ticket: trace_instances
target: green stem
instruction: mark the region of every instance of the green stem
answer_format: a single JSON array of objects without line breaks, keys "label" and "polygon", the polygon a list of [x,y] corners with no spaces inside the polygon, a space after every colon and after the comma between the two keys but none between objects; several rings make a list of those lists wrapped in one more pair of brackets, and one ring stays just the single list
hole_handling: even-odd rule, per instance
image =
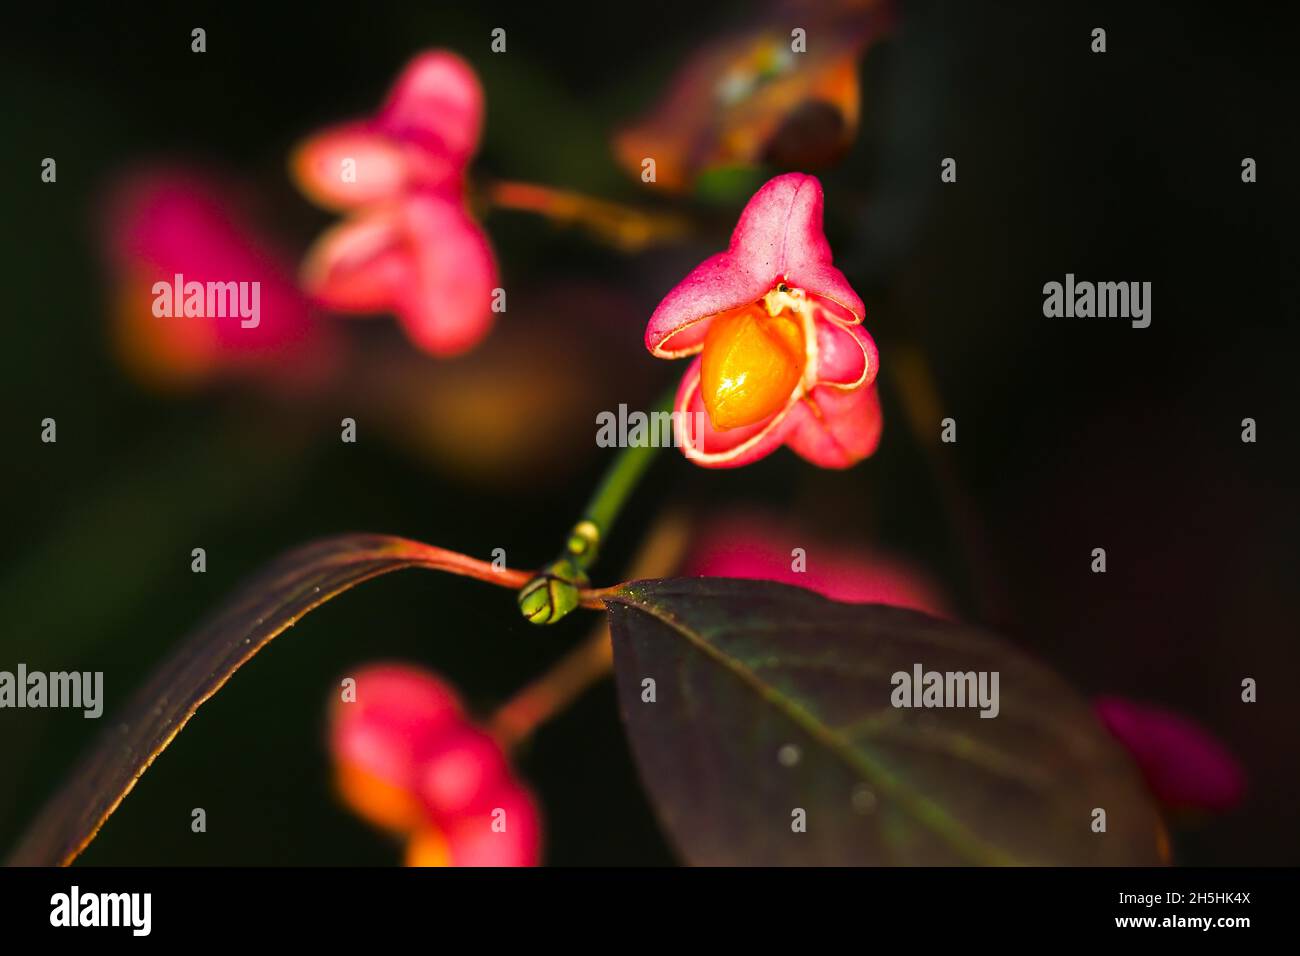
[{"label": "green stem", "polygon": [[[620,513],[659,450],[659,445],[646,444],[622,448],[606,471],[578,521],[571,527],[564,549],[558,558],[547,566],[518,593],[521,612],[533,623],[555,623],[578,605],[577,591],[589,585],[587,573],[597,560],[600,548]],[[675,388],[661,397],[651,411],[651,417],[660,412],[671,411],[675,395]]]},{"label": "green stem", "polygon": [[599,544],[607,538],[615,520],[659,450],[657,446],[647,445],[622,449],[606,472],[584,511],[583,516],[572,528],[567,550],[585,572],[595,561]]}]

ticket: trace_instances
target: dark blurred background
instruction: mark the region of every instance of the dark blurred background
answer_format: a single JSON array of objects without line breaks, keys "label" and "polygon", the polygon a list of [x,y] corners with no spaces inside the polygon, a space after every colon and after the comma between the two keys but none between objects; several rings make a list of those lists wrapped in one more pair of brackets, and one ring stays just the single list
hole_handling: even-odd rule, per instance
[{"label": "dark blurred background", "polygon": [[[744,197],[663,197],[617,165],[610,136],[651,108],[690,53],[753,22],[754,3],[442,5],[432,3],[139,9],[48,4],[5,15],[0,97],[6,128],[2,262],[8,337],[0,355],[5,488],[0,556],[0,668],[104,670],[106,715],[97,723],[70,711],[0,711],[0,848],[8,848],[78,755],[165,652],[244,578],[285,548],[327,533],[362,530],[402,534],[484,557],[503,546],[513,567],[536,567],[553,555],[608,458],[589,439],[600,409],[648,406],[683,370],[643,351],[644,322],[662,295],[702,256],[721,247]],[[1063,672],[1084,694],[1120,694],[1185,712],[1220,736],[1246,767],[1251,790],[1239,811],[1174,831],[1179,863],[1292,864],[1300,857],[1296,812],[1297,543],[1295,366],[1297,331],[1294,39],[1267,5],[955,3],[901,3],[893,32],[867,47],[859,68],[863,120],[847,156],[821,176],[835,257],[863,296],[882,357],[883,448],[847,473],[820,472],[785,451],[737,472],[706,472],[666,453],[638,492],[597,572],[612,582],[664,500],[708,509],[741,504],[794,516],[817,534],[887,548],[928,568],[967,618],[998,628]],[[359,444],[336,437],[349,394],[304,403],[231,384],[177,394],[142,388],[115,359],[109,329],[111,286],[96,218],[110,183],[139,164],[162,159],[211,167],[249,187],[261,223],[299,254],[332,218],[297,195],[284,166],[293,142],[319,126],[372,111],[405,61],[424,47],[450,47],[478,69],[487,97],[486,134],[475,173],[545,183],[643,207],[680,210],[700,226],[694,239],[629,256],[538,218],[500,211],[486,218],[511,301],[481,353],[428,366],[436,409],[410,408],[410,426],[359,414]],[[382,657],[418,661],[447,675],[487,711],[584,637],[593,620],[582,613],[549,630],[525,625],[507,595],[473,582],[407,571],[350,592],[294,628],[211,700],[131,794],[82,859],[87,864],[393,864],[400,852],[340,807],[331,793],[322,725],[326,701],[350,666]],[[539,733],[520,755],[521,771],[541,795],[549,864],[661,864],[673,861],[637,784],[608,681]],[[1041,286],[1070,272],[1080,279],[1153,282],[1153,324],[1142,331],[1122,320],[1044,319]],[[909,355],[930,369],[940,413],[959,422],[955,447],[908,426],[899,373]],[[473,422],[489,407],[523,420],[534,438],[524,453],[492,430],[448,440],[448,415]],[[409,349],[395,323],[326,319],[373,350]],[[550,376],[516,355],[551,348]],[[548,387],[567,389],[563,415],[547,415]],[[58,184],[39,182],[42,157],[58,158]],[[208,573],[190,573],[190,548],[207,548]],[[1240,703],[1240,680],[1259,680],[1259,703]],[[208,834],[190,833],[190,808],[207,809]],[[940,184],[939,161],[957,158],[958,183]],[[39,443],[43,417],[58,419],[57,445]],[[1089,573],[1092,548],[1107,548],[1108,574]],[[489,31],[507,28],[508,53],[489,52]],[[1240,442],[1242,417],[1258,420],[1258,443]],[[1095,26],[1108,30],[1108,53],[1088,51]],[[192,27],[206,28],[208,52],[190,53]],[[1258,183],[1240,181],[1245,156],[1258,160]]]}]

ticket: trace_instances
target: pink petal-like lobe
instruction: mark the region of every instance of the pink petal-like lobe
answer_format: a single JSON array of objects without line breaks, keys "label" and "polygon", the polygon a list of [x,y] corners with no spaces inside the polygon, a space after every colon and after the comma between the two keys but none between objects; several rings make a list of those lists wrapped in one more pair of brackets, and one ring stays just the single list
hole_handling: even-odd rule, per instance
[{"label": "pink petal-like lobe", "polygon": [[399,317],[412,341],[429,353],[444,356],[464,352],[482,340],[493,322],[492,299],[499,277],[488,237],[454,196],[433,192],[419,192],[394,203],[366,210],[326,232],[308,254],[302,280],[309,293],[327,306],[347,314],[391,311]]},{"label": "pink petal-like lobe", "polygon": [[509,781],[484,800],[482,812],[459,819],[445,831],[453,865],[463,867],[525,867],[539,865],[541,853],[541,820],[535,801],[527,789]]},{"label": "pink petal-like lobe", "polygon": [[845,469],[874,453],[880,442],[883,420],[876,386],[872,385],[851,390],[844,390],[827,386],[818,386],[808,395],[794,404],[789,416],[790,426],[784,441],[790,448],[809,461],[823,468]]},{"label": "pink petal-like lobe", "polygon": [[392,308],[400,290],[410,279],[413,271],[412,260],[399,204],[374,208],[358,214],[329,229],[317,239],[309,251],[304,262],[302,281],[306,292],[330,308],[344,313],[372,313]]},{"label": "pink petal-like lobe", "polygon": [[463,168],[476,149],[481,131],[484,109],[483,91],[473,70],[461,57],[446,51],[424,52],[410,62],[399,77],[378,115],[378,128],[391,135],[414,143],[431,152],[441,153]]},{"label": "pink petal-like lobe", "polygon": [[1142,703],[1114,697],[1102,697],[1094,702],[1096,713],[1111,734],[1129,750],[1152,791],[1161,804],[1172,810],[1227,810],[1239,803],[1245,791],[1245,775],[1238,762],[1221,742],[1189,719],[1177,713]]},{"label": "pink petal-like lobe", "polygon": [[400,143],[379,134],[370,122],[354,122],[329,128],[308,138],[297,147],[291,160],[291,169],[299,188],[315,202],[325,207],[344,210],[395,197],[408,181],[409,151]]},{"label": "pink petal-like lobe", "polygon": [[832,265],[831,251],[823,231],[823,196],[818,179],[801,173],[789,173],[771,179],[750,200],[741,215],[727,251],[706,259],[666,296],[650,318],[645,337],[647,348],[658,357],[675,358],[700,350],[710,317],[759,299],[783,281],[818,298],[818,302],[847,324],[861,322],[866,308],[841,272]]},{"label": "pink petal-like lobe", "polygon": [[449,356],[465,352],[484,338],[493,323],[492,299],[498,283],[498,273],[490,242],[481,227],[470,217],[461,203],[439,195],[421,194],[404,204],[404,220],[412,254],[413,278],[401,288],[395,308],[413,342],[433,355]]},{"label": "pink petal-like lobe", "polygon": [[450,687],[433,675],[395,663],[370,666],[356,675],[355,702],[335,701],[332,707],[331,750],[337,761],[353,764],[372,776],[403,789],[413,789],[430,743],[463,721],[458,697]]},{"label": "pink petal-like lobe", "polygon": [[439,819],[453,817],[480,809],[492,790],[508,773],[506,760],[499,744],[487,733],[469,725],[464,725],[441,735],[427,744],[418,774],[419,793],[431,815]]},{"label": "pink petal-like lobe", "polygon": [[816,322],[817,344],[817,360],[816,379],[819,384],[845,389],[856,389],[871,385],[875,378],[879,364],[878,350],[870,334],[860,325],[846,326],[830,319]]}]

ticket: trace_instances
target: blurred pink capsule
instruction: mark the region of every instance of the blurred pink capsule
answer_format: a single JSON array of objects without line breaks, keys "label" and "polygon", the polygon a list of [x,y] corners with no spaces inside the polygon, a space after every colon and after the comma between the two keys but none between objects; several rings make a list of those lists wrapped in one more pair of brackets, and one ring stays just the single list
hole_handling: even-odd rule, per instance
[{"label": "blurred pink capsule", "polygon": [[470,349],[487,334],[492,322],[492,297],[499,278],[489,239],[465,207],[466,168],[478,144],[483,114],[483,93],[471,68],[459,57],[441,50],[418,55],[405,69],[375,117],[338,125],[308,138],[296,149],[290,165],[295,179],[303,193],[323,207],[351,212],[350,218],[324,234],[308,253],[301,276],[310,296],[337,312],[356,314],[391,312],[397,315],[413,342],[432,355],[455,355]]},{"label": "blurred pink capsule", "polygon": [[[105,243],[116,277],[115,340],[123,359],[134,372],[157,385],[197,384],[218,376],[252,373],[280,384],[309,381],[325,371],[332,353],[332,341],[318,323],[305,296],[296,288],[290,257],[237,212],[237,190],[207,175],[181,168],[161,168],[134,173],[111,189],[105,222]],[[188,315],[188,289],[203,289]],[[257,311],[240,315],[238,306],[255,305]]]},{"label": "blurred pink capsule", "polygon": [[330,745],[339,792],[350,807],[368,821],[409,838],[408,861],[412,865],[536,865],[540,857],[540,818],[530,793],[514,777],[499,743],[469,721],[454,690],[436,675],[408,665],[386,664],[370,666],[355,676],[355,701],[338,700],[331,707]]},{"label": "blurred pink capsule", "polygon": [[[926,574],[901,559],[862,547],[849,547],[827,544],[789,525],[755,515],[737,514],[713,518],[703,525],[680,571],[682,575],[770,580],[807,588],[839,601],[854,603],[879,603],[922,611],[940,617],[949,616],[941,590]],[[792,553],[797,548],[802,552],[797,559]]]},{"label": "blurred pink capsule", "polygon": [[422,760],[417,783],[418,792],[430,814],[440,817],[459,816],[481,810],[485,799],[489,799],[497,786],[509,773],[506,759],[499,744],[487,733],[469,725],[464,724],[430,741]]},{"label": "blurred pink capsule", "polygon": [[430,857],[428,850],[437,845],[428,829],[419,832],[408,844],[407,864],[413,866],[445,865],[475,867],[513,867],[538,865],[541,837],[540,816],[531,794],[525,788],[504,779],[494,790],[484,796],[479,810],[461,814],[440,834],[445,858]]},{"label": "blurred pink capsule", "polygon": [[727,250],[705,260],[665,297],[648,321],[646,347],[658,358],[676,358],[703,353],[687,370],[676,396],[678,439],[687,458],[706,467],[736,467],[764,457],[784,443],[819,467],[845,468],[875,452],[881,433],[880,405],[873,385],[879,358],[873,339],[861,326],[866,308],[841,272],[832,265],[831,250],[822,230],[823,194],[817,178],[793,172],[772,179],[753,196],[742,213]]},{"label": "blurred pink capsule", "polygon": [[1229,810],[1240,802],[1245,790],[1245,775],[1240,765],[1225,746],[1204,729],[1180,714],[1142,703],[1115,697],[1102,697],[1093,701],[1096,713],[1111,734],[1130,751],[1156,799],[1169,810]]},{"label": "blurred pink capsule", "polygon": [[317,203],[328,208],[347,210],[396,197],[408,190],[424,188],[460,191],[467,166],[478,145],[484,109],[482,90],[471,67],[459,57],[443,50],[420,53],[407,65],[375,117],[332,126],[306,139],[295,151],[290,164],[300,188]]},{"label": "blurred pink capsule", "polygon": [[410,339],[428,353],[442,356],[459,354],[473,347],[485,336],[492,323],[491,298],[498,279],[488,239],[458,201],[433,192],[414,193],[392,203],[366,208],[321,236],[307,255],[302,274],[305,287],[324,304],[340,312],[363,313],[391,310],[400,317]]},{"label": "blurred pink capsule", "polygon": [[442,736],[461,728],[464,720],[459,699],[453,689],[434,675],[404,665],[385,664],[370,666],[355,677],[355,701],[337,700],[331,710],[330,748],[338,770],[338,781],[346,801],[363,817],[383,827],[400,831],[412,829],[423,821],[424,813],[418,793],[420,772],[430,747]]}]

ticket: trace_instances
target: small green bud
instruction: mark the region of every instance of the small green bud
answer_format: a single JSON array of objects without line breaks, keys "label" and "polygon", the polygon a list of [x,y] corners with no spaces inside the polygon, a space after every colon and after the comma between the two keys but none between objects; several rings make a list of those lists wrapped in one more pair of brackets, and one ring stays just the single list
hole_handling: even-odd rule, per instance
[{"label": "small green bud", "polygon": [[519,591],[517,599],[521,613],[530,622],[536,624],[552,624],[566,616],[580,605],[580,590],[589,585],[589,578],[568,558],[561,558],[551,563]]},{"label": "small green bud", "polygon": [[569,555],[582,559],[584,564],[589,566],[594,561],[600,538],[599,529],[595,523],[589,520],[584,520],[577,523],[571,531],[565,547]]}]

